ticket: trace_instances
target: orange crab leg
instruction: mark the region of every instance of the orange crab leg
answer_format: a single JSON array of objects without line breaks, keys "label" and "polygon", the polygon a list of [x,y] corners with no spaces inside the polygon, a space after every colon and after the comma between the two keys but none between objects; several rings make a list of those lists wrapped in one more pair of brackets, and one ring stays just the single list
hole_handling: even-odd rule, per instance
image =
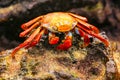
[{"label": "orange crab leg", "polygon": [[31,45],[26,46],[26,48],[28,48],[36,45],[40,40],[42,36],[45,32],[45,29],[44,29],[38,34],[37,35],[34,39],[30,44]]},{"label": "orange crab leg", "polygon": [[83,31],[81,29],[75,28],[76,33],[83,37],[84,39],[84,47],[88,46],[90,42],[90,40],[87,34]]},{"label": "orange crab leg", "polygon": [[91,35],[97,38],[103,42],[108,48],[109,45],[109,41],[104,38],[101,36],[97,34],[86,29],[82,26],[78,24],[77,25],[78,27],[83,30],[90,35]]},{"label": "orange crab leg", "polygon": [[49,33],[49,44],[52,44],[53,45],[58,43],[59,39],[59,37],[56,37],[54,33]]},{"label": "orange crab leg", "polygon": [[21,32],[19,36],[22,37],[23,37],[29,32],[36,27],[40,25],[40,22],[37,22],[34,24],[29,28],[22,32]]},{"label": "orange crab leg", "polygon": [[72,45],[72,33],[70,32],[66,35],[65,40],[63,40],[63,43],[57,46],[57,49],[61,50],[65,50],[69,49]]},{"label": "orange crab leg", "polygon": [[32,20],[31,20],[28,22],[21,25],[21,28],[24,30],[28,29],[29,25],[30,26],[42,18],[44,16],[38,16],[38,17]]},{"label": "orange crab leg", "polygon": [[88,21],[86,17],[81,16],[71,13],[67,13],[70,15],[74,17],[84,21]]},{"label": "orange crab leg", "polygon": [[35,37],[39,32],[40,30],[40,28],[37,28],[33,33],[32,35],[31,33],[31,36],[21,44],[14,49],[11,54],[12,56],[13,59],[15,54],[20,48],[22,48],[30,44],[30,43]]},{"label": "orange crab leg", "polygon": [[81,20],[76,18],[77,21],[82,25],[88,29],[93,31],[93,32],[98,34],[99,32],[98,28],[92,25],[85,22]]}]

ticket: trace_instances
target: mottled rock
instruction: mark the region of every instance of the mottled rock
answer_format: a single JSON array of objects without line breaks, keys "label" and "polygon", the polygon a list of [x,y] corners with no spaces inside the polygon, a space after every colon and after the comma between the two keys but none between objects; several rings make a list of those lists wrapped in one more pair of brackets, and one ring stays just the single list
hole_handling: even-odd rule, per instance
[{"label": "mottled rock", "polygon": [[[34,50],[29,51],[25,49],[21,49],[17,52],[15,56],[15,60],[11,58],[11,56],[9,53],[12,51],[5,51],[1,52],[0,63],[0,70],[1,70],[0,74],[1,78],[0,79],[7,79],[12,80],[10,79],[19,80],[19,79],[26,80],[100,80],[113,79],[118,79],[119,73],[119,57],[118,53],[115,53],[114,56],[113,61],[109,60],[111,54],[107,53],[106,52],[104,48],[103,50],[103,46],[100,45],[102,44],[95,44],[97,45],[92,45],[85,49],[77,49],[73,48],[72,51],[73,56],[68,53],[71,51],[60,51],[48,50],[44,47],[42,47],[30,48]],[[32,51],[36,50],[41,49],[41,51],[36,53],[32,53]],[[90,48],[92,49],[96,49],[94,53],[90,51],[89,53]],[[102,51],[98,50],[101,49]],[[76,60],[76,62],[73,61]],[[117,56],[115,56],[116,54]],[[107,59],[105,58],[109,58]],[[107,68],[106,66],[107,64]],[[107,74],[106,72],[107,70]],[[97,47],[94,47],[95,46]],[[2,56],[3,55],[5,56]],[[106,55],[108,56],[105,56]]]}]

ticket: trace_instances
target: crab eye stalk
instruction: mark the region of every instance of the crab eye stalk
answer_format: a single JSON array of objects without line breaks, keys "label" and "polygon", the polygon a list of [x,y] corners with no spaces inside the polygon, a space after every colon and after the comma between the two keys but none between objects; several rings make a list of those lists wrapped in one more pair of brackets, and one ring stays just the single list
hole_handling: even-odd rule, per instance
[{"label": "crab eye stalk", "polygon": [[54,26],[51,28],[55,31],[58,31],[58,28],[55,26]]}]

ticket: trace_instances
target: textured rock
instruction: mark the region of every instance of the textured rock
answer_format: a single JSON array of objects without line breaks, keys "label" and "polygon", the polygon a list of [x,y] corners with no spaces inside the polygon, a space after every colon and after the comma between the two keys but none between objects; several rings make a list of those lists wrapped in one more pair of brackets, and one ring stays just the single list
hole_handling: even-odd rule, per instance
[{"label": "textured rock", "polygon": [[[119,53],[112,52],[116,54],[114,54],[113,62],[109,61],[108,58],[112,59],[110,58],[111,54],[106,52],[105,48],[104,50],[101,44],[99,44],[97,45],[91,46],[85,49],[80,49],[76,50],[75,47],[72,51],[72,56],[66,51],[59,51],[49,50],[43,47],[34,47],[28,50],[22,49],[17,52],[15,56],[15,60],[11,58],[11,56],[9,53],[12,51],[10,50],[6,51],[2,51],[0,54],[1,54],[0,61],[0,79],[13,80],[49,80],[47,79],[52,80],[107,80],[105,79],[114,80],[119,80],[119,57]],[[110,67],[106,67],[106,64],[107,66],[109,62],[109,65],[114,65],[115,70]],[[90,50],[94,50],[94,52],[92,51],[88,51]],[[107,70],[107,74],[106,72]],[[111,69],[113,70],[110,70]]]}]

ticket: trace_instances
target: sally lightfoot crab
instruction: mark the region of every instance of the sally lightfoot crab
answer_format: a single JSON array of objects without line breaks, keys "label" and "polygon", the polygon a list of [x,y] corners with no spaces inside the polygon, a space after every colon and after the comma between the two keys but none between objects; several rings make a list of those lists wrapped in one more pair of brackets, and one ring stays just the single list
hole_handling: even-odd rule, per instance
[{"label": "sally lightfoot crab", "polygon": [[55,35],[57,34],[55,33],[64,33],[65,35],[64,41],[63,39],[62,41],[56,48],[61,50],[65,50],[69,49],[72,45],[72,32],[74,31],[82,37],[84,38],[84,45],[85,47],[89,45],[90,42],[89,35],[99,39],[101,41],[106,45],[104,46],[109,46],[109,44],[108,40],[107,40],[103,37],[99,35],[99,30],[94,26],[88,23],[87,24],[87,20],[86,18],[72,13],[64,12],[52,12],[54,13],[49,13],[45,15],[40,16],[28,22],[23,24],[21,27],[24,31],[20,33],[19,37],[25,37],[29,35],[29,36],[26,40],[13,50],[12,55],[13,58],[15,54],[19,49],[25,47],[23,48],[28,48],[36,45],[40,40],[44,34],[48,34],[48,36],[49,44],[52,45],[58,44],[59,40],[59,37]]}]

